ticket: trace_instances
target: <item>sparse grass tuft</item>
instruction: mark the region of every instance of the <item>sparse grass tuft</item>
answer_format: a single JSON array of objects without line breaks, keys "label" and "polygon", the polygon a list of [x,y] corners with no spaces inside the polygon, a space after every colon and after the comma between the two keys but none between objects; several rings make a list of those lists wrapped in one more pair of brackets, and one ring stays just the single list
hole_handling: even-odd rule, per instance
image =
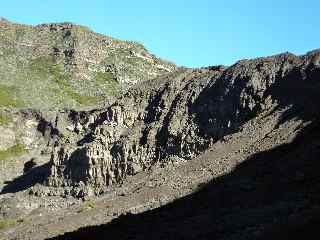
[{"label": "sparse grass tuft", "polygon": [[6,125],[12,121],[12,117],[8,114],[4,112],[1,112],[0,110],[0,125]]},{"label": "sparse grass tuft", "polygon": [[107,95],[114,96],[117,94],[120,88],[119,84],[113,74],[108,72],[97,72],[95,77],[95,81],[99,84],[105,86],[105,91]]},{"label": "sparse grass tuft", "polygon": [[80,104],[84,105],[94,103],[95,103],[99,100],[97,98],[93,96],[81,95],[75,92],[72,92],[72,96],[70,92],[69,95],[76,101]]},{"label": "sparse grass tuft", "polygon": [[[7,228],[12,227],[18,224],[20,224],[26,222],[25,219],[21,218],[17,219],[13,219],[9,218],[10,219],[0,219],[0,230]],[[1,236],[0,239],[1,240],[2,240]]]},{"label": "sparse grass tuft", "polygon": [[79,213],[83,212],[88,211],[95,208],[94,203],[90,200],[88,201],[87,201],[83,204],[82,208],[77,212]]},{"label": "sparse grass tuft", "polygon": [[0,85],[0,107],[21,107],[24,105],[22,100],[16,99],[13,96],[16,94],[17,90],[15,87],[11,87],[3,85]]},{"label": "sparse grass tuft", "polygon": [[26,152],[26,151],[23,146],[22,144],[17,143],[17,144],[8,149],[4,150],[0,150],[0,161],[3,160],[7,159],[7,158],[21,155]]},{"label": "sparse grass tuft", "polygon": [[83,105],[96,102],[97,100],[97,98],[93,96],[90,96],[82,95],[76,92],[69,84],[67,78],[55,78],[55,82],[58,83],[59,87],[65,95],[66,93],[67,95],[78,103]]},{"label": "sparse grass tuft", "polygon": [[10,227],[11,227],[17,224],[17,221],[12,219],[0,219],[0,230]]},{"label": "sparse grass tuft", "polygon": [[39,75],[44,77],[42,78],[52,78],[53,82],[57,84],[62,93],[65,94],[74,100],[78,103],[83,105],[93,103],[97,101],[97,98],[93,96],[82,95],[76,92],[71,85],[70,82],[72,78],[71,74],[69,73],[64,72],[61,66],[55,63],[54,62],[51,58],[45,57],[40,57],[38,58],[33,60],[32,65],[31,63],[31,68],[39,77]]}]

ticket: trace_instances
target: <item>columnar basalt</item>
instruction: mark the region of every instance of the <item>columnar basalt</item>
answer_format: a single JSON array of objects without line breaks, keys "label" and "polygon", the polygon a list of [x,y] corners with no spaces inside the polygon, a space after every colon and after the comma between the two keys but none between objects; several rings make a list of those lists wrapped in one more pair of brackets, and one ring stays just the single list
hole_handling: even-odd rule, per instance
[{"label": "columnar basalt", "polygon": [[[127,175],[132,175],[149,168],[158,162],[165,162],[173,158],[180,159],[190,159],[202,152],[215,142],[223,139],[228,134],[241,131],[241,125],[262,113],[267,113],[295,101],[295,107],[302,103],[292,95],[283,97],[278,95],[279,88],[290,88],[290,81],[298,81],[298,85],[303,81],[313,82],[312,78],[320,69],[311,61],[317,53],[311,53],[303,57],[297,57],[291,54],[284,54],[272,57],[247,61],[241,61],[228,68],[214,67],[197,70],[181,70],[165,77],[141,84],[131,89],[121,98],[105,110],[100,110],[91,115],[89,123],[83,123],[85,130],[85,137],[78,142],[78,146],[70,151],[63,146],[58,146],[52,157],[52,177],[61,179],[53,184],[49,181],[49,185],[61,186],[65,184],[72,186],[80,181],[95,188],[100,187],[106,187],[121,183]],[[302,96],[307,101],[318,97],[314,95],[308,97]]]}]

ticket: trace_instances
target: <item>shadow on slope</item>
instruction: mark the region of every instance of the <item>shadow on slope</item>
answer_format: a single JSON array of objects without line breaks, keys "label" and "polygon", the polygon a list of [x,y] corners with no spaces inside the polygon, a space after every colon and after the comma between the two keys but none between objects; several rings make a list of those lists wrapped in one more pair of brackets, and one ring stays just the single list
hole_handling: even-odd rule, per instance
[{"label": "shadow on slope", "polygon": [[43,165],[34,167],[26,172],[25,174],[18,177],[13,180],[14,181],[7,182],[7,185],[5,185],[0,193],[0,195],[3,194],[10,193],[14,193],[25,190],[33,186],[38,183],[42,183],[48,176],[49,172],[49,165],[48,163]]},{"label": "shadow on slope", "polygon": [[[291,54],[282,54],[269,58],[257,59],[239,62],[225,70],[220,77],[212,79],[204,90],[201,92],[190,110],[195,116],[195,121],[202,135],[218,139],[227,134],[237,132],[243,123],[255,117],[269,107],[271,103],[276,104],[278,110],[290,107],[283,116],[279,124],[293,118],[298,118],[306,121],[313,120],[319,113],[320,91],[320,64],[316,65],[309,60],[310,56],[306,56],[301,59]],[[317,54],[320,59],[320,52]]]},{"label": "shadow on slope", "polygon": [[305,128],[291,143],[282,145],[270,150],[255,154],[241,164],[231,173],[214,180],[195,193],[177,200],[163,207],[135,215],[128,214],[103,225],[82,228],[52,239],[166,239],[299,239],[303,237],[309,239],[317,232],[320,225],[320,163],[319,159],[320,151],[320,122],[317,121]]}]

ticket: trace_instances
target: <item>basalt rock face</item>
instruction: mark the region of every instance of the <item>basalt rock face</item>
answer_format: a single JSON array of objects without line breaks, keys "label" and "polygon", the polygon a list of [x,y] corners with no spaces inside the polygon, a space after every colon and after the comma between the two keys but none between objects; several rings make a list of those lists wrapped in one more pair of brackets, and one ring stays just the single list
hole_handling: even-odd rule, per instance
[{"label": "basalt rock face", "polygon": [[47,164],[53,144],[56,139],[68,139],[72,142],[77,140],[83,130],[81,123],[73,124],[79,120],[85,121],[84,117],[91,113],[80,111],[108,106],[135,84],[175,71],[177,67],[171,63],[160,59],[148,52],[142,44],[128,41],[121,41],[114,38],[98,34],[85,27],[69,23],[56,23],[33,26],[13,23],[0,17],[0,164],[0,192],[4,185],[24,174],[24,164],[35,159],[39,165]]},{"label": "basalt rock face", "polygon": [[268,114],[286,108],[301,114],[301,118],[313,119],[318,114],[320,63],[320,51],[315,51],[301,57],[287,53],[271,57],[241,61],[228,68],[220,66],[195,70],[183,69],[151,81],[142,83],[131,89],[108,108],[100,110],[84,113],[74,127],[78,134],[78,139],[61,139],[56,142],[50,162],[50,175],[46,182],[49,186],[58,187],[72,187],[85,186],[88,192],[100,193],[105,189],[115,184],[121,184],[125,179],[127,175],[133,175],[141,171],[146,170],[156,164],[163,164],[167,162],[188,160],[196,156],[217,141],[225,141],[228,134],[241,131],[242,125],[248,121],[253,119],[261,114]]},{"label": "basalt rock face", "polygon": [[[73,143],[64,143],[56,145],[52,158],[51,176],[48,181],[49,185],[54,186],[70,185],[81,182],[98,188],[111,185],[115,183],[121,183],[127,174],[134,174],[150,167],[157,162],[170,157],[190,158],[195,144],[186,136],[195,134],[191,119],[188,114],[187,104],[192,104],[197,96],[209,81],[211,76],[220,74],[220,71],[200,70],[182,70],[173,74],[140,85],[128,91],[121,99],[105,110],[88,114],[80,125],[84,138],[78,141],[78,147]],[[176,121],[184,121],[175,127]],[[181,133],[180,127],[189,133]],[[193,81],[196,77],[200,81]],[[168,134],[173,135],[169,139]]]}]

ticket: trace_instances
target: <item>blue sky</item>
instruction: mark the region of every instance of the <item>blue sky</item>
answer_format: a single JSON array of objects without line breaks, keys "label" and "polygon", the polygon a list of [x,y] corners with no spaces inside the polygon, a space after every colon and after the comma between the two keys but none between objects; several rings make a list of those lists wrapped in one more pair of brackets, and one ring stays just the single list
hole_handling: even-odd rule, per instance
[{"label": "blue sky", "polygon": [[229,65],[240,59],[269,55],[287,51],[297,54],[302,54],[310,50],[320,47],[320,32],[318,28],[320,20],[320,0],[299,1],[295,0],[271,0],[267,1],[239,0],[218,1],[212,0],[129,0],[125,1],[117,0],[110,1],[106,0],[30,0],[26,1],[11,0],[1,2],[0,15],[12,21],[28,24],[37,24],[47,22],[57,22],[68,21],[87,26],[95,31],[121,39],[138,41],[144,44],[150,51],[158,56],[184,66],[195,67],[220,64]]}]

